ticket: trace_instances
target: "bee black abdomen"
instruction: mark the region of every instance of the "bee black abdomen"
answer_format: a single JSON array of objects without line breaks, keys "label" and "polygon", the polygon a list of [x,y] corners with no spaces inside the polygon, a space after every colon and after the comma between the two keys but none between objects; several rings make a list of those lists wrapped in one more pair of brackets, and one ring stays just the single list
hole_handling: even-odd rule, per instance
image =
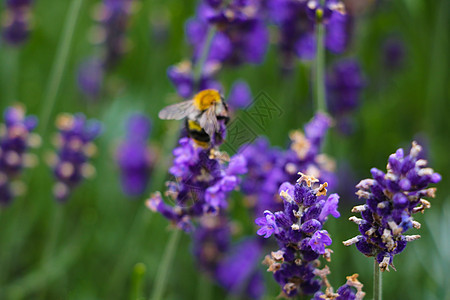
[{"label": "bee black abdomen", "polygon": [[201,128],[197,122],[190,120],[186,119],[185,125],[188,133],[189,137],[200,142],[210,143],[210,136],[206,133],[204,129]]}]

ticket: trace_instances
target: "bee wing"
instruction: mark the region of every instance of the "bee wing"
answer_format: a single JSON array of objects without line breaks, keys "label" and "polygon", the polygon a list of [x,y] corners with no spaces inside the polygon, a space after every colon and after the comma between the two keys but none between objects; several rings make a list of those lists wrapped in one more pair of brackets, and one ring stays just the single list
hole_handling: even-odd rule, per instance
[{"label": "bee wing", "polygon": [[164,108],[160,111],[158,115],[160,119],[171,120],[178,120],[182,119],[186,117],[190,114],[196,111],[196,109],[194,105],[193,104],[193,100],[190,100],[171,105]]},{"label": "bee wing", "polygon": [[219,131],[220,127],[215,114],[215,106],[213,105],[202,114],[199,120],[200,125],[210,137],[213,137],[214,133],[218,131]]}]

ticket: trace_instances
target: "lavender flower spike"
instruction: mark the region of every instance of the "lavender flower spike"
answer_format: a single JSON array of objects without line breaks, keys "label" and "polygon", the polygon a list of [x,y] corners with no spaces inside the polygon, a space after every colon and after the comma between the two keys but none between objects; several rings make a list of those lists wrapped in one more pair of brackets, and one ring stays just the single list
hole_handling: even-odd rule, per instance
[{"label": "lavender flower spike", "polygon": [[6,12],[2,28],[3,30],[2,34],[5,42],[9,44],[14,46],[18,46],[24,43],[28,39],[30,31],[30,25],[32,0],[6,0]]},{"label": "lavender flower spike", "polygon": [[57,150],[57,156],[50,162],[52,166],[57,182],[54,187],[53,192],[56,199],[60,201],[66,200],[69,196],[73,188],[80,184],[83,179],[92,175],[95,171],[94,167],[89,164],[89,159],[95,152],[95,147],[92,141],[101,134],[102,126],[98,120],[87,120],[83,114],[79,113],[74,115],[67,114],[63,114],[59,116],[56,123],[59,130],[56,141]]},{"label": "lavender flower spike", "polygon": [[422,147],[414,141],[409,154],[405,156],[402,148],[388,158],[387,174],[375,168],[371,169],[373,179],[364,179],[356,186],[359,190],[356,194],[361,198],[366,199],[366,204],[353,207],[352,212],[361,213],[362,219],[353,217],[349,219],[357,224],[361,234],[343,243],[347,246],[355,243],[357,249],[366,256],[375,257],[379,265],[381,271],[389,270],[388,266],[393,266],[393,257],[404,250],[408,242],[418,239],[421,235],[402,235],[409,229],[413,227],[419,229],[421,224],[413,219],[412,215],[416,213],[421,212],[430,207],[430,203],[422,197],[435,197],[436,188],[429,188],[429,184],[438,183],[442,177],[427,166],[427,161],[421,158]]},{"label": "lavender flower spike", "polygon": [[298,294],[313,294],[319,291],[322,283],[316,278],[316,267],[318,263],[318,258],[322,255],[329,260],[331,251],[326,248],[332,241],[327,231],[322,229],[330,211],[334,216],[339,216],[335,211],[339,197],[335,194],[325,199],[327,183],[319,184],[317,178],[299,173],[301,177],[294,186],[287,182],[282,184],[280,188],[280,196],[283,200],[284,210],[273,213],[269,211],[264,212],[265,217],[256,219],[256,223],[262,227],[257,233],[267,238],[274,234],[280,248],[277,252],[272,252],[271,255],[267,255],[263,263],[269,267],[268,271],[272,272],[275,279],[281,287],[284,296],[292,297]]},{"label": "lavender flower spike", "polygon": [[134,114],[127,120],[127,131],[126,138],[120,145],[116,154],[116,158],[121,170],[121,181],[123,192],[129,196],[136,196],[142,194],[145,190],[149,179],[153,161],[153,156],[147,143],[147,139],[149,138],[151,127],[150,119],[142,114]]},{"label": "lavender flower spike", "polygon": [[197,146],[192,139],[183,136],[179,141],[179,146],[173,150],[174,158],[173,166],[168,171],[174,176],[174,180],[167,182],[167,189],[165,193],[175,204],[173,207],[165,203],[160,193],[154,194],[147,202],[147,207],[153,211],[157,211],[172,222],[178,227],[189,232],[194,228],[192,221],[198,220],[202,217],[210,215],[218,215],[227,208],[228,204],[227,199],[228,194],[238,186],[240,182],[238,175],[243,174],[247,171],[246,165],[246,161],[243,156],[238,154],[230,158],[227,154],[219,151],[215,148],[205,149]]},{"label": "lavender flower spike", "polygon": [[19,106],[7,107],[4,113],[4,123],[0,127],[0,205],[5,205],[10,203],[16,194],[21,191],[14,190],[13,185],[13,180],[17,179],[25,167],[32,165],[35,160],[32,155],[27,153],[28,148],[34,146],[38,146],[40,140],[38,136],[31,133],[37,127],[37,118],[33,116],[26,116],[23,108]]}]

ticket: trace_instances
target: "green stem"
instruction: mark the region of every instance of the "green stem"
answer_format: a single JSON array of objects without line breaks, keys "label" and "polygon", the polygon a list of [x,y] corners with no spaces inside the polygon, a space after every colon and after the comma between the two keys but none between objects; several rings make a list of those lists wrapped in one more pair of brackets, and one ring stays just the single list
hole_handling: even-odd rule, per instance
[{"label": "green stem", "polygon": [[178,243],[181,236],[181,229],[175,229],[172,233],[165,249],[163,258],[157,272],[156,279],[155,287],[153,288],[153,292],[150,298],[152,300],[161,300],[162,298],[167,281],[167,278],[175,252]]},{"label": "green stem", "polygon": [[4,78],[7,83],[4,90],[5,94],[4,96],[5,104],[9,105],[17,101],[19,101],[18,97],[19,85],[19,61],[20,53],[21,49],[14,47],[6,47],[5,50],[3,62],[3,67],[6,71],[4,75],[8,79]]},{"label": "green stem", "polygon": [[208,300],[212,298],[211,296],[212,292],[212,287],[211,283],[208,278],[206,278],[205,274],[200,274],[199,279],[198,289],[197,294],[198,292],[197,299],[200,300]]},{"label": "green stem", "polygon": [[325,93],[324,75],[325,63],[325,49],[324,44],[325,30],[325,26],[321,23],[317,23],[316,27],[317,37],[317,43],[316,66],[316,76],[315,89],[316,111],[326,113],[327,109],[326,110]]},{"label": "green stem", "polygon": [[66,20],[61,35],[60,41],[57,48],[56,57],[52,66],[48,83],[42,102],[42,108],[40,116],[40,131],[41,135],[44,134],[50,118],[56,99],[65,69],[66,69],[68,55],[72,46],[73,35],[81,8],[84,0],[73,0],[68,10]]},{"label": "green stem", "polygon": [[382,277],[379,266],[376,259],[374,259],[374,265],[373,284],[373,299],[376,300],[381,300],[382,298]]},{"label": "green stem", "polygon": [[143,281],[146,271],[146,266],[142,263],[137,263],[134,267],[133,271],[132,280],[132,286],[130,296],[130,300],[132,300],[145,299],[142,297],[143,287]]},{"label": "green stem", "polygon": [[[62,226],[64,211],[62,205],[57,205],[57,207],[53,207],[53,211],[51,212],[52,218],[48,225],[49,226],[48,233],[48,237],[42,254],[41,263],[41,268],[44,268],[45,264],[54,256],[55,250],[57,243],[60,230]],[[43,281],[47,283],[48,279],[50,276],[49,272],[45,272],[42,276],[45,280]],[[46,290],[44,290],[41,295],[41,299],[46,299]]]},{"label": "green stem", "polygon": [[214,36],[216,32],[216,28],[214,26],[210,26],[208,30],[207,38],[203,47],[200,58],[199,59],[195,65],[194,74],[194,83],[197,91],[199,88],[204,66],[208,57],[212,42]]}]

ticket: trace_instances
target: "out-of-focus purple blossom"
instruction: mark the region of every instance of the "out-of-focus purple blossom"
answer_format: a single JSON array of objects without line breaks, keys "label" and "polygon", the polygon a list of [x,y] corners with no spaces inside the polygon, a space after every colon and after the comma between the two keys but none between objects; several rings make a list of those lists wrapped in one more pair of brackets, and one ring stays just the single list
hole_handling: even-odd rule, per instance
[{"label": "out-of-focus purple blossom", "polygon": [[291,297],[300,294],[314,294],[321,288],[321,282],[315,278],[315,269],[318,264],[317,259],[322,255],[329,259],[330,251],[324,248],[332,243],[327,231],[322,229],[326,218],[320,217],[329,213],[329,204],[337,200],[338,196],[333,194],[325,201],[327,183],[317,184],[318,180],[312,176],[308,176],[300,173],[301,177],[294,186],[289,183],[283,183],[280,196],[283,200],[283,210],[273,213],[269,211],[265,212],[265,220],[259,218],[254,221],[264,229],[258,231],[259,236],[264,234],[266,238],[273,234],[277,241],[280,249],[267,255],[263,263],[269,267],[268,271],[273,272],[274,278],[281,287],[284,295]]},{"label": "out-of-focus purple blossom", "polygon": [[56,141],[57,155],[52,163],[52,167],[56,182],[53,191],[55,198],[59,201],[65,201],[70,195],[72,189],[79,185],[83,179],[92,175],[95,171],[94,167],[89,163],[89,159],[95,152],[95,147],[92,141],[99,136],[102,130],[102,126],[100,122],[96,120],[87,120],[83,114],[79,113],[74,115],[67,114],[63,114],[58,117],[56,124],[58,129],[58,133]]},{"label": "out-of-focus purple blossom", "polygon": [[23,44],[28,38],[30,33],[30,29],[31,9],[32,1],[18,0],[11,0],[6,2],[6,8],[5,17],[3,23],[3,28],[2,33],[4,41],[9,44],[17,46]]},{"label": "out-of-focus purple blossom", "polygon": [[94,41],[96,45],[100,46],[102,51],[98,57],[92,58],[83,62],[78,71],[77,81],[80,88],[83,93],[92,98],[98,97],[100,93],[104,77],[104,73],[116,66],[126,51],[127,49],[127,43],[126,32],[128,25],[129,18],[132,12],[132,8],[133,0],[103,0],[96,10],[95,18],[98,23],[96,30],[97,34]]},{"label": "out-of-focus purple blossom", "polygon": [[217,268],[221,260],[223,260],[230,247],[231,239],[231,232],[230,225],[227,219],[222,213],[217,216],[205,216],[200,219],[199,224],[193,233],[193,251],[197,262],[201,270],[211,276],[215,276]]},{"label": "out-of-focus purple blossom", "polygon": [[214,77],[220,68],[219,64],[212,62],[206,62],[199,82],[196,87],[194,76],[194,74],[191,63],[187,60],[176,65],[169,67],[167,71],[167,75],[172,82],[176,88],[178,93],[181,97],[186,98],[193,96],[196,90],[214,89],[219,91],[223,90],[221,85]]},{"label": "out-of-focus purple blossom", "polygon": [[359,106],[360,93],[366,84],[362,74],[361,68],[358,62],[352,59],[340,60],[332,66],[326,77],[326,83],[328,106],[329,111],[334,115],[338,117],[352,111]]},{"label": "out-of-focus purple blossom", "polygon": [[420,223],[413,220],[413,213],[421,212],[430,207],[430,203],[423,198],[435,196],[436,188],[428,188],[429,184],[438,183],[442,177],[427,166],[427,161],[421,158],[422,147],[413,141],[409,155],[405,155],[403,149],[399,149],[388,158],[387,173],[375,168],[371,169],[373,179],[364,179],[357,185],[359,198],[367,199],[365,204],[354,207],[352,211],[361,213],[362,219],[354,217],[349,219],[358,225],[361,234],[343,243],[347,246],[355,243],[357,249],[365,255],[376,259],[382,271],[388,270],[389,265],[393,266],[393,257],[404,250],[408,242],[418,239],[420,235],[402,235],[410,228],[420,228]]},{"label": "out-of-focus purple blossom", "polygon": [[261,63],[264,58],[268,45],[268,31],[262,17],[262,3],[255,1],[246,1],[234,0],[225,4],[224,2],[215,4],[208,1],[199,5],[196,17],[188,21],[186,28],[186,33],[188,40],[194,48],[194,61],[198,60],[203,51],[204,45],[207,41],[208,31],[211,30],[211,26],[216,26],[217,30],[212,39],[210,50],[208,54],[207,60],[212,61],[235,65],[245,63]]},{"label": "out-of-focus purple blossom", "polygon": [[236,109],[242,109],[249,106],[250,105],[252,100],[252,96],[250,88],[246,82],[244,81],[239,80],[234,83],[230,91],[228,99],[228,103],[231,108]]},{"label": "out-of-focus purple blossom", "polygon": [[104,75],[104,71],[102,63],[98,58],[92,58],[85,61],[81,64],[79,68],[77,77],[78,81],[78,85],[83,93],[91,98],[98,98],[100,94],[103,83]]},{"label": "out-of-focus purple blossom", "polygon": [[390,70],[397,70],[401,68],[405,63],[406,49],[405,45],[403,41],[397,38],[389,38],[384,42],[382,51],[383,55],[383,63],[386,68]]},{"label": "out-of-focus purple blossom", "polygon": [[173,152],[175,158],[172,166],[169,171],[175,178],[177,182],[168,182],[168,189],[166,194],[175,204],[175,206],[170,206],[165,203],[159,193],[154,194],[147,202],[147,206],[154,211],[158,211],[180,228],[189,231],[192,229],[192,221],[206,215],[216,215],[227,208],[228,204],[226,200],[229,193],[233,190],[238,187],[241,180],[237,177],[246,171],[245,161],[241,155],[237,155],[233,156],[227,165],[227,156],[220,152],[214,148],[206,149],[196,146],[194,142],[189,138],[182,137],[179,142],[179,146]]},{"label": "out-of-focus purple blossom", "polygon": [[4,121],[0,129],[0,205],[6,205],[10,203],[14,197],[15,193],[11,186],[12,181],[18,178],[24,168],[28,166],[32,163],[32,157],[27,152],[30,146],[37,145],[38,136],[33,136],[33,131],[36,127],[38,122],[36,117],[32,116],[26,116],[23,108],[19,106],[12,106],[6,108],[3,115]]},{"label": "out-of-focus purple blossom", "polygon": [[237,296],[245,294],[252,299],[260,299],[264,293],[264,284],[263,279],[260,275],[257,268],[262,252],[262,246],[259,240],[255,239],[248,239],[240,242],[232,248],[224,259],[222,259],[218,266],[215,274],[218,282],[228,291],[232,294],[236,294]]},{"label": "out-of-focus purple blossom", "polygon": [[121,178],[122,188],[125,194],[132,196],[141,195],[145,190],[149,180],[153,161],[152,153],[148,145],[147,141],[149,137],[151,128],[151,123],[149,118],[142,114],[135,114],[130,116],[127,123],[126,137],[119,147],[116,154],[116,158],[121,170]]},{"label": "out-of-focus purple blossom", "polygon": [[101,24],[103,32],[103,39],[99,41],[104,45],[105,54],[104,52],[103,62],[106,69],[113,67],[119,60],[126,51],[126,31],[129,17],[131,13],[131,7],[133,0],[103,0],[103,2],[99,12],[97,21]]},{"label": "out-of-focus purple blossom", "polygon": [[333,161],[325,155],[321,153],[321,146],[323,139],[331,123],[331,119],[325,115],[321,114],[317,114],[305,127],[305,134],[299,131],[295,131],[290,134],[291,143],[290,148],[284,151],[276,148],[271,148],[266,140],[260,139],[249,145],[243,145],[240,151],[243,154],[247,161],[248,172],[242,184],[242,190],[255,209],[255,214],[260,215],[266,210],[280,210],[283,205],[278,195],[278,189],[283,182],[295,183],[298,171],[313,175],[321,180],[329,182],[332,188],[336,186],[336,178],[333,173],[335,167]]},{"label": "out-of-focus purple blossom", "polygon": [[318,1],[313,0],[307,1],[285,0],[268,0],[267,5],[270,18],[279,28],[280,34],[278,42],[284,61],[284,68],[290,69],[293,66],[294,56],[306,60],[314,59],[316,51],[316,43],[315,30],[317,21],[323,23],[325,27],[325,42],[326,48],[335,53],[340,53],[344,51],[349,41],[349,17],[345,12],[343,4],[339,1],[330,0],[326,1],[323,8]]}]

